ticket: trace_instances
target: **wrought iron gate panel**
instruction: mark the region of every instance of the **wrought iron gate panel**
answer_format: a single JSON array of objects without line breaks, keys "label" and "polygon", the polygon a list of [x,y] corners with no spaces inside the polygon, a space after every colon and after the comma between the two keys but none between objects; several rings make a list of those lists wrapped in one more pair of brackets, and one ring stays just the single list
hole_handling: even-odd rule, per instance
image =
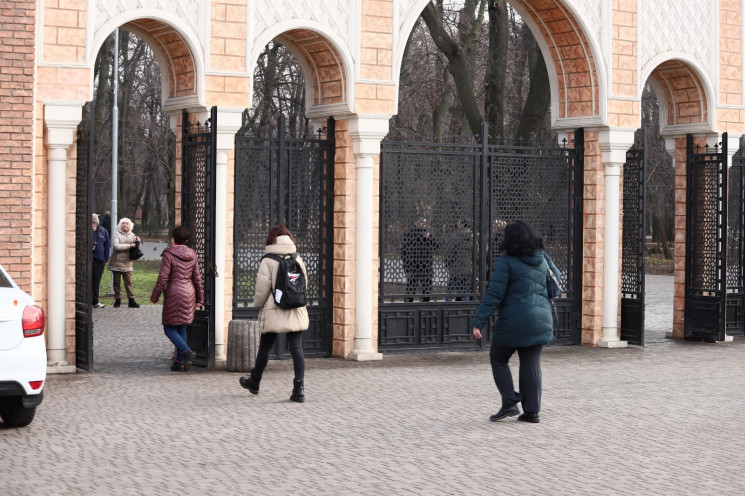
[{"label": "wrought iron gate panel", "polygon": [[94,114],[92,102],[87,102],[82,113],[84,117],[77,131],[76,211],[75,286],[75,317],[76,367],[86,371],[93,371],[93,329],[91,300],[92,280],[92,197],[93,193],[92,182],[93,140],[93,127],[91,123]]},{"label": "wrought iron gate panel", "polygon": [[745,150],[741,148],[732,158],[732,165],[729,169],[728,188],[728,220],[727,243],[727,296],[726,319],[726,331],[727,335],[745,336]]},{"label": "wrought iron gate panel", "polygon": [[[577,307],[580,302],[577,256],[581,257],[581,207],[582,177],[581,168],[582,130],[577,130],[578,144],[574,149],[494,146],[484,143],[459,143],[409,142],[389,137],[382,142],[380,176],[380,235],[379,350],[386,352],[437,349],[472,349],[475,345],[469,324],[487,286],[500,234],[495,228],[502,228],[506,222],[522,219],[534,225],[545,238],[547,250],[563,273],[564,296],[559,302],[561,331],[555,336],[560,344],[579,343],[579,322]],[[482,136],[488,135],[484,124]]]},{"label": "wrought iron gate panel", "polygon": [[686,339],[712,341],[723,341],[725,333],[726,287],[727,186],[726,162],[727,150],[727,133],[723,133],[721,146],[694,147],[692,135],[687,136],[687,185],[685,306],[684,333]]},{"label": "wrought iron gate panel", "polygon": [[203,123],[190,124],[188,113],[184,109],[182,116],[182,224],[190,229],[190,238],[187,245],[196,250],[204,286],[204,306],[196,311],[193,323],[187,327],[187,338],[189,346],[198,354],[194,365],[209,367],[215,366],[215,330],[214,326],[215,304],[215,277],[220,276],[216,273],[215,262],[215,215],[216,193],[215,174],[216,152],[217,107],[212,107],[209,118]]},{"label": "wrought iron gate panel", "polygon": [[490,268],[499,256],[498,247],[502,229],[506,223],[521,219],[534,227],[544,238],[545,249],[561,272],[562,298],[557,299],[556,305],[559,316],[559,330],[555,332],[555,339],[560,344],[577,344],[579,336],[578,290],[575,258],[578,247],[581,254],[581,244],[576,244],[576,229],[581,229],[581,221],[578,222],[577,211],[581,212],[581,204],[576,203],[576,193],[582,186],[577,183],[575,160],[576,147],[538,148],[522,147],[489,147],[490,168],[489,223],[492,232],[489,250]]},{"label": "wrought iron gate panel", "polygon": [[631,344],[644,346],[645,288],[645,227],[646,197],[645,178],[646,150],[645,134],[642,132],[643,140],[640,146],[628,150],[623,170],[623,191],[622,256],[621,285],[621,339]]},{"label": "wrought iron gate panel", "polygon": [[[326,139],[321,136],[300,139],[286,137],[284,116],[280,116],[277,137],[256,137],[249,131],[236,136],[235,213],[233,318],[258,318],[258,311],[252,306],[255,289],[255,279],[264,249],[267,232],[273,226],[279,224],[286,225],[296,238],[298,249],[308,271],[308,310],[310,322],[309,329],[303,335],[303,346],[306,356],[329,356],[331,352],[332,334],[333,187],[334,137],[334,121],[330,118],[325,129]],[[282,335],[273,351],[273,356],[280,359],[289,355]]]}]

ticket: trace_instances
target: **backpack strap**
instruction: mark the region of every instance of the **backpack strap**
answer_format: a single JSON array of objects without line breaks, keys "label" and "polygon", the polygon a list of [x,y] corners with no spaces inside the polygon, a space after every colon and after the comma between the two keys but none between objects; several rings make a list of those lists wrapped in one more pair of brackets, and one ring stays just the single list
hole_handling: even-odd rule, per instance
[{"label": "backpack strap", "polygon": [[261,259],[262,260],[265,258],[269,258],[277,261],[280,262],[282,261],[284,257],[274,254],[264,254]]}]

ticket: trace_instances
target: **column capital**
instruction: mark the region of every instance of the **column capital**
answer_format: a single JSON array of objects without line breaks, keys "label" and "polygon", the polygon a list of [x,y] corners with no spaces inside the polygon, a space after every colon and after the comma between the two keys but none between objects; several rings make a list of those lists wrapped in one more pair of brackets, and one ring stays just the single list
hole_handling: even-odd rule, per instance
[{"label": "column capital", "polygon": [[624,164],[626,160],[626,153],[633,144],[635,130],[620,128],[606,128],[598,130],[598,143],[600,147],[602,155],[602,160],[608,170],[609,167],[618,167]]},{"label": "column capital", "polygon": [[352,140],[353,146],[353,152],[358,158],[365,157],[374,157],[380,155],[380,141],[388,134],[390,115],[379,115],[363,116],[357,115],[349,119],[349,134]]},{"label": "column capital", "polygon": [[46,145],[50,147],[61,148],[68,148],[74,141],[75,132],[82,119],[82,108],[85,102],[71,101],[52,101],[50,102],[44,102],[44,125],[45,129],[44,140]]},{"label": "column capital", "polygon": [[234,149],[235,145],[235,135],[242,126],[243,122],[242,117],[243,113],[243,109],[235,108],[226,108],[218,107],[217,112],[217,138],[216,149],[218,153],[228,153]]}]

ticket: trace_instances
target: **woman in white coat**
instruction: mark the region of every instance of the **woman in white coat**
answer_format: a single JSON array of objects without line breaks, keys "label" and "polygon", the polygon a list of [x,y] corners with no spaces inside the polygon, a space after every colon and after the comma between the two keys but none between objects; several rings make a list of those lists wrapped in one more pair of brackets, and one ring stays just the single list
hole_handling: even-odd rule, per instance
[{"label": "woman in white coat", "polygon": [[132,282],[132,273],[133,271],[132,262],[129,255],[131,248],[141,241],[139,237],[133,233],[133,223],[129,218],[123,217],[119,222],[112,236],[111,243],[113,250],[109,263],[109,269],[112,273],[113,277],[113,287],[115,295],[115,300],[114,307],[120,307],[121,303],[121,279],[124,278],[125,290],[129,301],[127,305],[131,308],[139,308],[140,305],[135,301],[134,296]]},{"label": "woman in white coat", "polygon": [[[293,389],[290,401],[304,402],[304,384],[305,360],[302,348],[302,332],[308,328],[309,320],[306,306],[288,309],[279,307],[272,296],[272,291],[279,267],[279,261],[264,256],[261,261],[257,275],[255,287],[254,306],[260,309],[259,324],[262,332],[255,366],[248,377],[240,377],[240,385],[254,394],[258,394],[260,382],[265,368],[268,362],[269,353],[279,333],[286,333],[290,352],[293,360],[294,372]],[[268,234],[264,253],[283,256],[297,253],[296,240],[286,226],[279,225],[271,228]],[[307,281],[307,270],[299,254],[297,260]]]}]

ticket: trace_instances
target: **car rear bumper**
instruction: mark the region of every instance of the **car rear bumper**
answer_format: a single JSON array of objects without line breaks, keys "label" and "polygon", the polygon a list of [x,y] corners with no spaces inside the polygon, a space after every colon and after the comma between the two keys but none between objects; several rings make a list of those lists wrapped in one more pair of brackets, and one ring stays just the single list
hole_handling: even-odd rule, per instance
[{"label": "car rear bumper", "polygon": [[40,389],[33,390],[28,381],[45,381],[47,368],[46,350],[43,336],[24,339],[21,345],[11,350],[0,351],[0,384],[11,383],[20,384],[24,390],[23,395],[38,395]]},{"label": "car rear bumper", "polygon": [[35,394],[27,395],[24,388],[20,383],[13,381],[0,381],[0,401],[4,397],[20,397],[24,408],[30,408],[38,406],[43,401],[43,390]]}]

